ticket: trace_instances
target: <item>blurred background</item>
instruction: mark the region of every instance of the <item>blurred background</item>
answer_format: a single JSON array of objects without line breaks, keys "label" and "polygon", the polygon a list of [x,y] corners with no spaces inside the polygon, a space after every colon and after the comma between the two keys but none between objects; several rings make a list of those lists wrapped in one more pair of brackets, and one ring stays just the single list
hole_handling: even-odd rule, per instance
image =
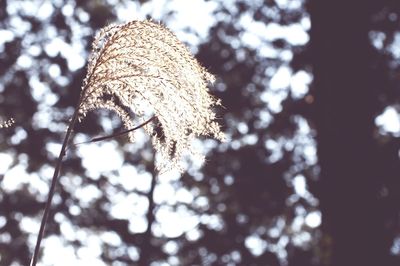
[{"label": "blurred background", "polygon": [[[334,265],[400,265],[400,89],[400,3],[388,0],[343,1],[291,0],[144,0],[139,1],[117,0],[0,0],[0,122],[12,117],[16,122],[12,128],[0,129],[0,265],[28,265],[35,243],[54,167],[68,123],[77,102],[93,37],[100,28],[111,23],[150,18],[166,25],[185,43],[207,69],[218,77],[210,91],[221,99],[224,106],[217,111],[229,140],[225,143],[204,139],[194,143],[208,156],[205,165],[188,164],[185,175],[174,173],[157,177],[154,171],[154,152],[144,131],[136,131],[137,143],[129,143],[124,137],[72,147],[65,158],[42,247],[40,265],[240,265],[281,266]],[[75,128],[74,142],[88,141],[93,137],[120,131],[124,128],[116,114],[100,110],[92,113]]]}]

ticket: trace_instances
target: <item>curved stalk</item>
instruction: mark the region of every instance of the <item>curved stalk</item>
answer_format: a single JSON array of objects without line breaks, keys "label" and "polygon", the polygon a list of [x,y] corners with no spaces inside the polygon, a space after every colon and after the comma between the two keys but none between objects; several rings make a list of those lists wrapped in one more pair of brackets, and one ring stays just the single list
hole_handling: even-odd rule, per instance
[{"label": "curved stalk", "polygon": [[[48,194],[48,198],[46,203],[44,212],[41,223],[33,256],[31,260],[30,266],[36,266],[39,254],[41,242],[43,238],[44,234],[45,226],[47,223],[49,215],[52,199],[54,195],[56,186],[60,171],[63,157],[65,156],[69,140],[78,117],[79,104],[75,111],[72,119],[68,127],[62,146],[56,165],[52,179],[51,186]],[[155,119],[155,115],[143,123],[136,127],[114,134],[107,136],[95,138],[88,142],[87,143],[100,141],[119,136],[123,135],[140,128],[144,126]],[[78,143],[77,145],[82,143]]]},{"label": "curved stalk", "polygon": [[71,121],[68,126],[68,127],[62,146],[59,156],[57,160],[56,165],[52,179],[51,185],[46,203],[45,208],[40,227],[33,256],[31,260],[30,266],[36,266],[39,254],[40,249],[41,241],[44,235],[45,226],[47,222],[49,215],[51,203],[55,192],[55,189],[59,174],[61,168],[62,160],[66,153],[66,149],[68,144],[69,139],[72,133],[73,129],[78,117],[79,103],[78,106],[75,110]]},{"label": "curved stalk", "polygon": [[157,117],[155,116],[153,116],[141,124],[133,128],[129,129],[119,132],[110,135],[99,137],[94,138],[88,141],[76,143],[72,144],[75,146],[79,145],[84,144],[102,141],[108,139],[121,136],[138,129],[143,127],[152,121]]}]

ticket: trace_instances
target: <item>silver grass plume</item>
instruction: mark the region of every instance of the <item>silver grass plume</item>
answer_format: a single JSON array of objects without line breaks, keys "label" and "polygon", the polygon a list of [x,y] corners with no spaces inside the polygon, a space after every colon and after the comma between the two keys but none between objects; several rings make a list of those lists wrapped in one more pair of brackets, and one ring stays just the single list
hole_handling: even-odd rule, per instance
[{"label": "silver grass plume", "polygon": [[[224,135],[221,131],[212,108],[220,105],[220,101],[210,95],[207,85],[214,81],[214,77],[204,69],[172,32],[162,25],[149,21],[132,21],[124,24],[108,26],[100,30],[93,43],[88,65],[88,72],[83,84],[79,109],[80,117],[85,116],[88,111],[100,108],[104,108],[114,111],[118,114],[127,129],[134,127],[134,121],[142,121],[154,114],[155,119],[144,127],[146,131],[152,138],[152,142],[161,159],[155,163],[159,169],[180,167],[181,158],[187,151],[189,155],[199,155],[191,145],[192,140],[199,136],[209,136],[224,141]],[[130,140],[134,142],[134,134],[130,131],[129,136]]]},{"label": "silver grass plume", "polygon": [[13,118],[10,118],[10,119],[0,122],[0,128],[7,128],[12,126],[15,122]]}]

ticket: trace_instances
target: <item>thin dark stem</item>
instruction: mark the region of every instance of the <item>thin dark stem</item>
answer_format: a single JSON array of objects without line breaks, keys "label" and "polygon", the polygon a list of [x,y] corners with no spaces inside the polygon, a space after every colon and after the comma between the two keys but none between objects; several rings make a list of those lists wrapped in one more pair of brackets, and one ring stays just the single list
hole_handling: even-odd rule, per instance
[{"label": "thin dark stem", "polygon": [[39,254],[40,249],[41,241],[44,235],[44,231],[49,215],[51,203],[55,192],[55,189],[59,174],[62,162],[62,160],[65,155],[66,150],[68,143],[70,137],[73,129],[78,117],[78,106],[75,110],[73,117],[68,127],[62,146],[56,165],[52,179],[51,186],[49,191],[47,200],[39,231],[35,248],[34,253],[31,260],[30,266],[36,266]]},{"label": "thin dark stem", "polygon": [[[71,121],[68,127],[66,135],[64,139],[62,147],[58,158],[53,176],[50,189],[48,194],[48,198],[46,203],[44,212],[41,223],[33,256],[31,262],[30,266],[36,266],[37,261],[40,249],[41,241],[43,239],[45,226],[47,222],[49,215],[51,203],[55,192],[55,189],[61,167],[63,156],[64,158],[67,148],[69,139],[71,135],[78,116],[78,108],[76,108],[75,112]],[[136,127],[120,132],[111,135],[100,137],[94,138],[88,142],[78,143],[73,145],[77,145],[85,143],[96,142],[120,136],[126,134],[130,132],[138,129],[146,125],[152,121],[157,117],[154,116],[149,119]]]},{"label": "thin dark stem", "polygon": [[124,135],[128,133],[143,127],[152,121],[157,117],[154,116],[152,117],[141,124],[133,128],[109,135],[100,137],[97,137],[85,142],[75,143],[73,145],[77,146],[77,145],[89,143],[97,142],[112,138]]},{"label": "thin dark stem", "polygon": [[[39,254],[40,249],[41,241],[44,235],[44,231],[48,218],[50,210],[52,199],[54,195],[57,182],[59,174],[61,167],[63,157],[65,156],[69,140],[76,122],[78,120],[79,110],[81,104],[86,94],[86,91],[89,87],[90,82],[94,72],[92,71],[89,76],[87,82],[82,90],[78,103],[74,111],[74,113],[70,123],[69,123],[68,127],[62,146],[59,156],[57,160],[48,196],[46,203],[45,208],[40,227],[34,252],[31,261],[30,266],[36,266]],[[93,69],[96,69],[99,63],[97,60]],[[100,56],[101,56],[105,49],[102,49]]]}]

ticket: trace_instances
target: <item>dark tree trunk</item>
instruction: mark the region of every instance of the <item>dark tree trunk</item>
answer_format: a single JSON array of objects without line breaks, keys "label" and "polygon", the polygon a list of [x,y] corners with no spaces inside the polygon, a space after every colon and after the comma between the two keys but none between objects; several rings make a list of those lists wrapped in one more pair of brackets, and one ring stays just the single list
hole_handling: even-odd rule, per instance
[{"label": "dark tree trunk", "polygon": [[376,144],[373,136],[374,126],[374,117],[377,111],[378,91],[382,85],[372,66],[373,53],[368,36],[374,1],[367,0],[361,1],[311,0],[309,5],[312,25],[311,36],[311,45],[316,96],[316,120],[319,161],[321,168],[320,195],[323,218],[323,232],[332,239],[331,264],[336,266],[379,265],[388,265],[390,239],[385,231],[383,217],[378,202],[378,195],[381,183]]}]

